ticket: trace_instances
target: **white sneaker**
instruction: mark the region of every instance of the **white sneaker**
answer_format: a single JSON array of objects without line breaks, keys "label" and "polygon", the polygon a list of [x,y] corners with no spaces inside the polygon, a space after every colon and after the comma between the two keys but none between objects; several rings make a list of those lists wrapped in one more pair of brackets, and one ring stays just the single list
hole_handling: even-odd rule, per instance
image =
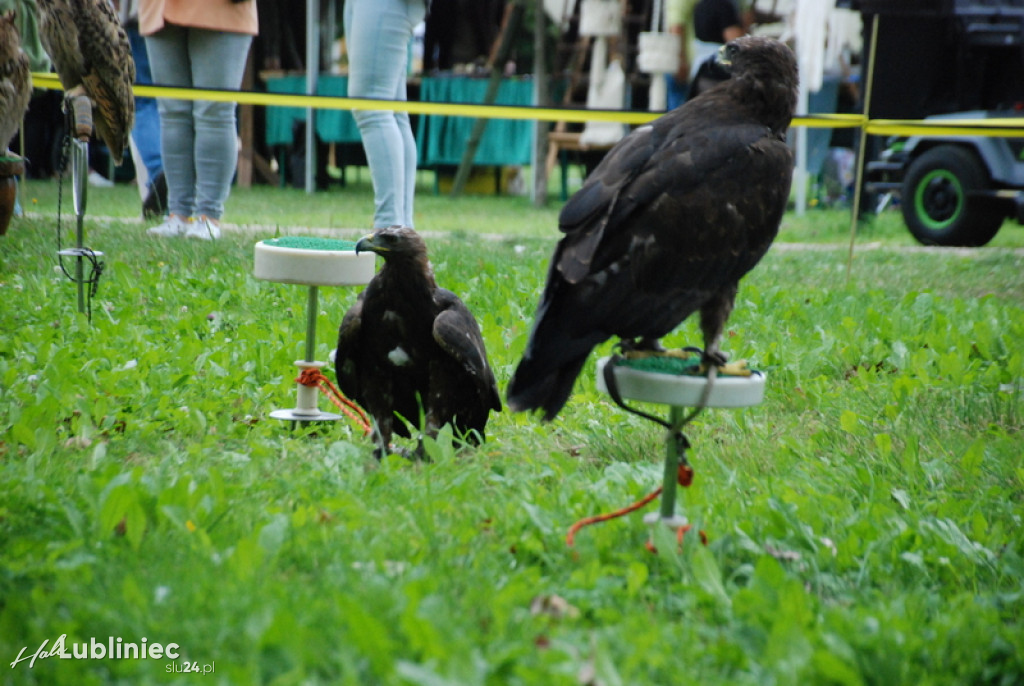
[{"label": "white sneaker", "polygon": [[160,237],[169,238],[184,236],[191,227],[194,222],[190,219],[186,219],[176,214],[171,214],[159,225],[148,229],[147,234]]},{"label": "white sneaker", "polygon": [[88,185],[95,187],[102,187],[107,188],[115,186],[114,182],[108,179],[95,170],[90,170],[88,174]]},{"label": "white sneaker", "polygon": [[185,232],[187,238],[210,241],[219,239],[221,234],[221,229],[214,219],[204,216],[202,216],[189,224]]}]

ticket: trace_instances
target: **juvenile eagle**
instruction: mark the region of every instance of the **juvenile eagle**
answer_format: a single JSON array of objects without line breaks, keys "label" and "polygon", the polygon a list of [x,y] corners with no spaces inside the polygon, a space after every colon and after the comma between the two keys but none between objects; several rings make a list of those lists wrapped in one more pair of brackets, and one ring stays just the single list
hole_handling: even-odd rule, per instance
[{"label": "juvenile eagle", "polygon": [[613,148],[564,207],[558,220],[563,235],[554,252],[528,345],[510,383],[506,400],[514,411],[542,409],[544,420],[552,420],[564,405],[591,349],[612,336],[620,338],[625,349],[660,349],[660,340],[694,312],[700,312],[705,362],[724,362],[719,346],[724,325],[732,309],[739,279],[758,263],[775,237],[788,199],[794,159],[784,139],[796,104],[797,68],[793,52],[781,42],[759,37],[742,37],[723,46],[718,57],[731,73],[731,78],[654,121],[631,132]]},{"label": "juvenile eagle", "polygon": [[134,101],[132,86],[135,79],[135,67],[128,38],[108,0],[38,0],[41,42],[53,62],[67,98],[82,94],[87,95],[93,104],[92,119],[96,133],[107,145],[115,164],[119,165],[134,122]]},{"label": "juvenile eagle", "polygon": [[341,324],[335,358],[336,375],[340,389],[372,415],[375,425],[375,456],[379,459],[389,448],[393,433],[411,438],[409,425],[418,426],[422,414],[426,434],[434,436],[444,424],[452,424],[456,432],[473,442],[483,437],[490,410],[501,411],[501,401],[478,324],[467,307],[454,293],[437,286],[422,238],[413,229],[394,226],[378,230],[356,242],[355,252],[371,251],[383,257],[385,263],[345,315]]},{"label": "juvenile eagle", "polygon": [[8,144],[20,127],[31,96],[32,86],[29,59],[21,47],[21,40],[15,22],[15,14],[12,9],[0,15],[0,157],[6,152]]}]

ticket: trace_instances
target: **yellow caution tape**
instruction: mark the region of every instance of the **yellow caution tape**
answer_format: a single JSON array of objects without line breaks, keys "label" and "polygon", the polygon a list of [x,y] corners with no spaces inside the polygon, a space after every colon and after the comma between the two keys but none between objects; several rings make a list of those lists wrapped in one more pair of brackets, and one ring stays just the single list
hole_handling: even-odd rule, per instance
[{"label": "yellow caution tape", "polygon": [[990,119],[942,119],[905,121],[901,120],[869,120],[865,127],[868,134],[876,135],[921,136],[955,136],[1024,137],[1024,118],[994,118]]},{"label": "yellow caution tape", "polygon": [[[603,121],[637,125],[646,123],[658,117],[662,113],[576,108],[523,106],[388,100],[315,95],[270,93],[249,91],[228,91],[137,85],[132,88],[136,96],[229,102],[247,105],[290,107],[338,110],[376,110],[385,109],[413,114],[538,121],[582,123],[593,121]],[[864,128],[869,135],[894,135],[1024,137],[1024,118],[915,120],[869,120],[861,114],[811,114],[792,118],[792,127],[823,128]],[[55,73],[32,73],[33,85],[38,88],[62,89]]]},{"label": "yellow caution tape", "polygon": [[812,114],[793,117],[791,126],[795,127],[818,128],[859,128],[865,125],[867,120],[863,115],[851,114],[842,114],[835,113],[831,114]]},{"label": "yellow caution tape", "polygon": [[[411,114],[456,116],[476,118],[557,121],[580,123],[590,121],[609,121],[630,124],[642,124],[657,118],[658,113],[633,111],[476,104],[388,100],[315,95],[269,93],[246,91],[222,91],[135,85],[132,92],[141,97],[166,97],[179,99],[235,102],[239,104],[341,110],[387,110],[407,112]],[[59,81],[54,74],[33,74],[34,87],[61,89]]]}]

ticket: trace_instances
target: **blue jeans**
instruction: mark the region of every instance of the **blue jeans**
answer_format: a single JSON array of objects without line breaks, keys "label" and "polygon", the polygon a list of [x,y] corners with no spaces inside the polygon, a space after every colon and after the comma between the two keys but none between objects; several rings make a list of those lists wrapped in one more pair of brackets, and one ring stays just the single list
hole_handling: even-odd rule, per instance
[{"label": "blue jeans", "polygon": [[671,110],[676,108],[683,104],[687,100],[688,84],[679,84],[676,80],[674,74],[664,74],[667,85],[667,110]]},{"label": "blue jeans", "polygon": [[[215,219],[221,218],[237,165],[236,103],[184,100],[161,98],[158,102],[161,127],[161,146],[164,171],[168,189],[168,211],[186,217],[203,215]],[[241,86],[252,35],[167,25],[157,33],[145,38],[154,80],[159,85],[236,90]]]},{"label": "blue jeans", "polygon": [[[423,0],[346,0],[343,17],[349,61],[348,96],[406,101],[407,97],[408,46],[415,26],[425,18],[425,4]],[[361,134],[373,184],[375,200],[373,227],[380,228],[394,225],[413,226],[413,204],[417,165],[416,146],[408,114],[403,112],[354,110],[353,115]]]},{"label": "blue jeans", "polygon": [[[160,146],[160,125],[157,101],[151,97],[135,97],[135,121],[131,134],[133,140],[149,179],[151,183],[163,169]],[[130,42],[132,55],[136,68],[136,83],[146,85],[153,84],[148,56],[144,39],[139,33],[137,23],[132,22],[125,27]]]}]

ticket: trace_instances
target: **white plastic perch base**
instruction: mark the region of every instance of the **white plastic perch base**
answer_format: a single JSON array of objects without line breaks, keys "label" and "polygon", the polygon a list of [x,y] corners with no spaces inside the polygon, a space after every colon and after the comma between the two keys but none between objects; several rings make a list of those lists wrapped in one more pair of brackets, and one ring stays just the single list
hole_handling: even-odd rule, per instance
[{"label": "white plastic perch base", "polygon": [[690,521],[684,516],[678,515],[674,515],[668,518],[664,517],[658,512],[650,512],[644,515],[644,523],[653,529],[656,525],[661,524],[673,530],[677,530],[688,525]]},{"label": "white plastic perch base", "polygon": [[[317,408],[320,390],[317,386],[307,386],[296,382],[297,392],[297,398],[296,407],[292,409],[282,409],[271,411],[270,416],[275,419],[297,421],[337,421],[343,419],[342,415],[328,412],[323,412]],[[307,369],[318,369],[325,366],[325,362],[301,360],[294,362],[301,372]]]},{"label": "white plastic perch base", "polygon": [[255,245],[254,275],[257,279],[285,283],[315,286],[342,286],[367,284],[375,274],[375,253],[368,252],[357,255],[353,250],[335,250],[307,249],[275,246],[261,240]]},{"label": "white plastic perch base", "polygon": [[[707,383],[707,377],[699,376],[661,373],[638,370],[623,366],[617,366],[614,373],[620,394],[623,398],[680,407],[695,407],[699,405]],[[733,408],[757,405],[763,400],[765,389],[765,375],[755,370],[750,377],[718,375],[714,380],[712,388],[705,407]],[[604,368],[610,357],[600,358],[597,364],[597,386],[603,392],[608,392],[604,379]]]}]

